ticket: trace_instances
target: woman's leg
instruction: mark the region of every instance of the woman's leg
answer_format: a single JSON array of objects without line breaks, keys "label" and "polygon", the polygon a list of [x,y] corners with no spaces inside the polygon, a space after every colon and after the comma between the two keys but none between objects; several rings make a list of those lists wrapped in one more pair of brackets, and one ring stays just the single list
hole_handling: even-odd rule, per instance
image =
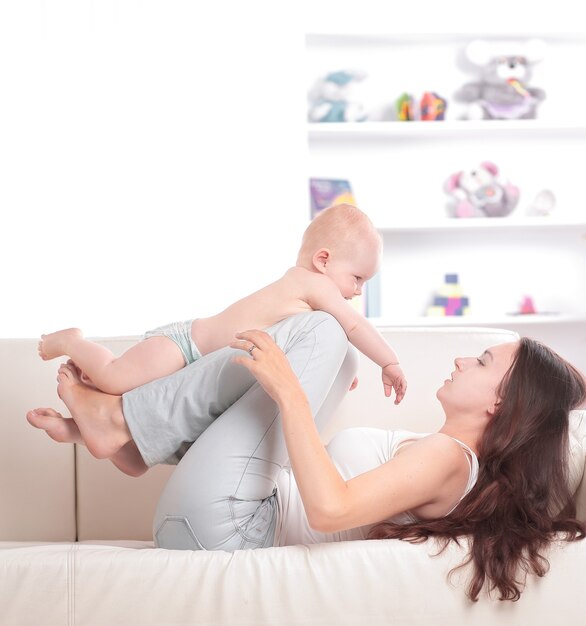
[{"label": "woman's leg", "polygon": [[[272,545],[277,513],[275,485],[278,474],[288,459],[277,407],[258,384],[254,384],[245,395],[224,411],[191,446],[169,481],[160,499],[154,522],[155,541],[159,547],[178,549],[222,549],[229,550]],[[349,348],[346,336],[336,320],[328,314],[316,312],[293,317],[279,324],[273,331],[284,350],[308,397],[320,429],[348,390],[355,374],[356,359],[354,350]],[[283,345],[283,334],[289,335]],[[181,394],[193,396],[184,389]]]},{"label": "woman's leg", "polygon": [[[241,351],[227,347],[204,356],[172,375],[125,393],[122,397],[123,414],[133,438],[147,465],[178,461],[193,442],[256,382],[254,378],[245,368],[232,362],[233,355],[242,355]],[[290,317],[266,330],[286,353],[316,325],[332,317],[322,312],[311,312]]]}]

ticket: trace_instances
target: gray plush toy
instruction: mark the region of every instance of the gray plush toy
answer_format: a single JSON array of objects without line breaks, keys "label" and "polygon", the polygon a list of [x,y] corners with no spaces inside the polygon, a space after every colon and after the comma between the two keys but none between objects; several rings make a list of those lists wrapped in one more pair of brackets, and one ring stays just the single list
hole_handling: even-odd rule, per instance
[{"label": "gray plush toy", "polygon": [[536,117],[537,106],[545,97],[544,90],[529,86],[533,65],[542,59],[544,54],[545,44],[542,40],[533,39],[523,42],[475,40],[468,45],[465,52],[467,59],[481,70],[481,77],[479,81],[465,84],[455,96],[456,100],[471,103],[466,119],[531,119]]}]

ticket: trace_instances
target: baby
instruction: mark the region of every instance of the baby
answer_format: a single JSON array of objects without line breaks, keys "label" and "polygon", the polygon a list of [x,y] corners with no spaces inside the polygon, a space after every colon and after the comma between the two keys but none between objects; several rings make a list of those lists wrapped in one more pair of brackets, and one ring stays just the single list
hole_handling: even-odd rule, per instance
[{"label": "baby", "polygon": [[336,318],[355,347],[381,367],[385,395],[389,398],[394,388],[396,405],[403,399],[407,385],[396,354],[381,335],[348,301],[360,294],[364,283],[378,271],[382,249],[382,240],[369,218],[353,205],[339,204],[322,211],[310,224],[304,234],[295,267],[289,268],[281,278],[236,302],[221,312],[210,317],[174,323],[147,332],[142,340],[118,357],[101,345],[85,339],[79,329],[68,329],[42,336],[39,345],[39,355],[45,360],[67,355],[83,373],[83,379],[106,393],[119,395],[155,379],[169,375],[204,355],[230,344],[236,332],[246,329],[264,329],[294,314],[314,310],[323,310]]}]

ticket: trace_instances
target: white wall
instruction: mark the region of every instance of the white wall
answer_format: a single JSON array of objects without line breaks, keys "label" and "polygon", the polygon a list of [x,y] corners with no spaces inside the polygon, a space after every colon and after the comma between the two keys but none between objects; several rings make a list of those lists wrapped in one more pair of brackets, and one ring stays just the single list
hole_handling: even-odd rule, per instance
[{"label": "white wall", "polygon": [[279,275],[293,261],[300,234],[307,223],[304,32],[474,32],[499,29],[514,32],[535,28],[550,32],[574,30],[577,9],[569,2],[557,2],[554,14],[495,0],[480,18],[469,2],[395,4],[387,1],[282,3],[265,0],[202,2],[179,0],[3,0],[0,6],[0,133],[1,289],[0,336],[32,336],[68,325],[80,325],[89,334],[138,333],[158,323],[212,312]]},{"label": "white wall", "polygon": [[158,323],[210,313],[280,275],[294,261],[298,240],[308,219],[304,161],[306,154],[304,85],[298,67],[304,45],[302,32],[288,12],[268,1],[248,3],[231,2],[72,0],[10,0],[0,3],[0,210],[2,215],[0,336],[31,336],[62,327],[78,324],[90,334],[139,333]]}]

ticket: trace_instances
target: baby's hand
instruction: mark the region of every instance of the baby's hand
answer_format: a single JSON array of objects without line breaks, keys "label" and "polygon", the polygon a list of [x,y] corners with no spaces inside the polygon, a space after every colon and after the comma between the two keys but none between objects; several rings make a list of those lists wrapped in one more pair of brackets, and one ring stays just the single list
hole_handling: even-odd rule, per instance
[{"label": "baby's hand", "polygon": [[390,398],[393,387],[394,388],[396,396],[394,404],[399,404],[402,400],[407,389],[407,383],[401,367],[397,364],[389,364],[382,369],[382,379],[384,388],[385,396]]}]

